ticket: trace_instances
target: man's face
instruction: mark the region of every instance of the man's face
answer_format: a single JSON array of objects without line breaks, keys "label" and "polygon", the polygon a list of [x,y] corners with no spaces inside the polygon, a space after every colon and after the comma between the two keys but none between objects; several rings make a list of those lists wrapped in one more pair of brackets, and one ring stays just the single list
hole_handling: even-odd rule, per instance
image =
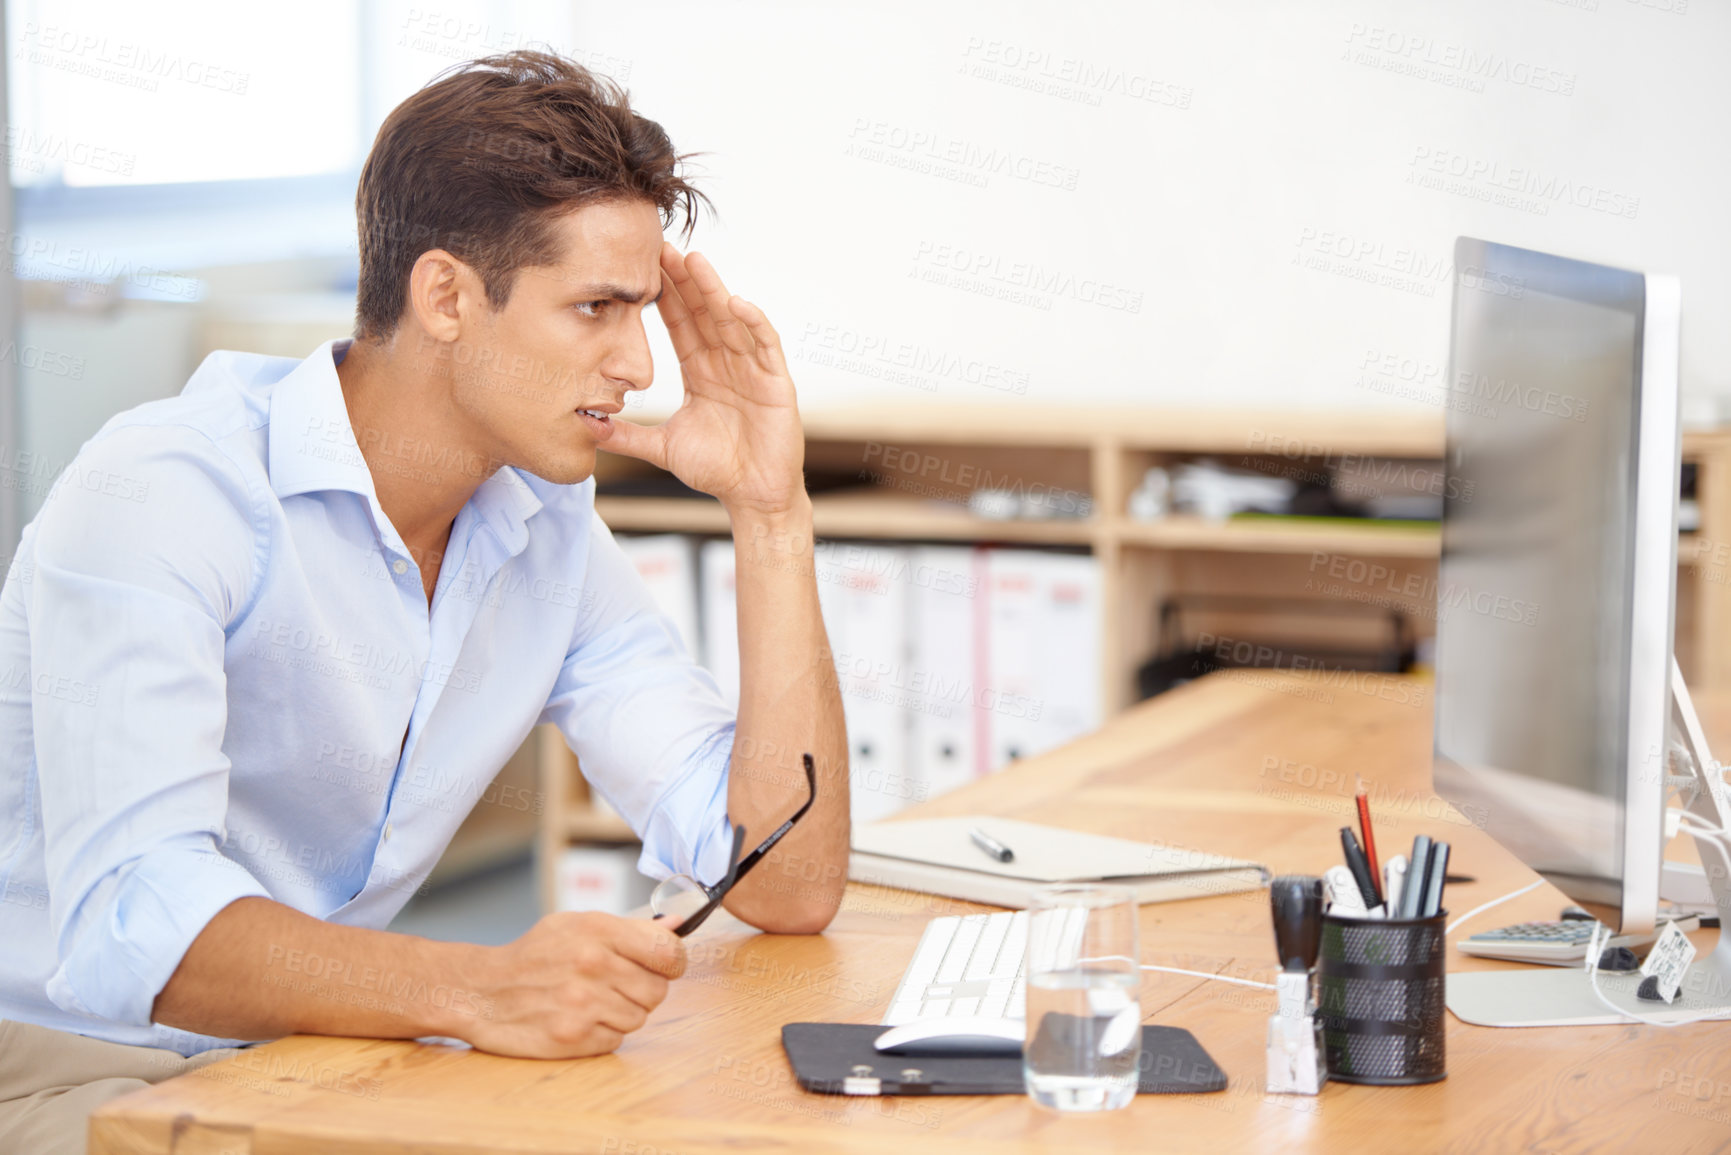
[{"label": "man's face", "polygon": [[573,484],[593,474],[597,444],[607,438],[607,424],[579,411],[620,412],[628,392],[649,387],[653,371],[642,314],[661,291],[661,222],[654,206],[643,200],[623,200],[590,205],[557,218],[551,225],[558,255],[553,264],[518,269],[507,305],[495,313],[482,296],[477,307],[463,309],[462,332],[448,354],[454,364],[452,401],[483,441],[480,447],[493,458],[559,484]]}]

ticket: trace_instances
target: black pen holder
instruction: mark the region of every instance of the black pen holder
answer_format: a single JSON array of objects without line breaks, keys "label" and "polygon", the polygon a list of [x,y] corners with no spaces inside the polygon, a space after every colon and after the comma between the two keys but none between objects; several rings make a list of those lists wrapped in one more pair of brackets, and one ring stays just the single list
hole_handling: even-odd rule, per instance
[{"label": "black pen holder", "polygon": [[1372,1085],[1414,1085],[1445,1079],[1445,934],[1447,911],[1430,918],[1358,920],[1325,915],[1318,964],[1317,1016],[1322,1025],[1328,1075],[1331,1080]]}]

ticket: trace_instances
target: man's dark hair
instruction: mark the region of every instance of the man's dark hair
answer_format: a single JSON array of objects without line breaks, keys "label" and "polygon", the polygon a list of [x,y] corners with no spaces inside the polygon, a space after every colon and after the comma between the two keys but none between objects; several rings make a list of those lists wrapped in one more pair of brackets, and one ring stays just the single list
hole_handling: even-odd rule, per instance
[{"label": "man's dark hair", "polygon": [[356,199],[359,239],[356,337],[382,340],[394,331],[406,307],[409,275],[421,253],[442,247],[478,271],[493,309],[507,304],[517,268],[552,262],[558,256],[550,226],[556,217],[589,204],[635,198],[655,205],[665,226],[680,212],[687,238],[695,224],[696,205],[709,199],[678,175],[682,161],[661,126],[631,110],[627,92],[614,82],[560,56],[538,51],[518,51],[468,62],[449,71],[399,105],[383,122],[361,174]]}]

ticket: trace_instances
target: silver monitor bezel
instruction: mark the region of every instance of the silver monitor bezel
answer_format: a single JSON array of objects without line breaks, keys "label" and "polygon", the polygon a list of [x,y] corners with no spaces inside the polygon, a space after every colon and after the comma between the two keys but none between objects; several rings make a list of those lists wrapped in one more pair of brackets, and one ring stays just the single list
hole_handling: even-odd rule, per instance
[{"label": "silver monitor bezel", "polygon": [[[1453,381],[1461,291],[1509,291],[1516,285],[1601,304],[1634,309],[1637,322],[1636,428],[1632,431],[1634,530],[1629,572],[1631,603],[1626,693],[1620,866],[1620,898],[1614,916],[1626,933],[1647,933],[1656,925],[1664,834],[1666,744],[1671,707],[1670,674],[1673,658],[1681,440],[1679,418],[1680,285],[1676,277],[1636,274],[1461,236],[1455,244],[1456,300],[1451,312],[1450,377]],[[1546,877],[1578,902],[1609,905],[1607,888],[1587,880],[1546,871]],[[1444,768],[1452,763],[1441,753],[1441,735],[1433,719],[1433,781],[1438,794],[1457,802],[1478,801],[1452,788]],[[1626,291],[1632,277],[1639,277],[1639,292],[1633,300]]]}]

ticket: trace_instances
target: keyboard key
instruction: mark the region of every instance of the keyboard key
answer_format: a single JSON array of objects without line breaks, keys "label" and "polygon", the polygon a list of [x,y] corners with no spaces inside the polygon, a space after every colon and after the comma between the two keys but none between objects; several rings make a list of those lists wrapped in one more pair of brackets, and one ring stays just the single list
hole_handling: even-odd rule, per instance
[{"label": "keyboard key", "polygon": [[944,956],[944,948],[953,936],[955,928],[960,920],[958,916],[945,916],[929,922],[901,983],[892,1001],[896,1003],[912,1002],[916,1004],[925,999],[925,989],[936,978],[937,970]]},{"label": "keyboard key", "polygon": [[922,1007],[922,1002],[916,999],[907,1001],[899,1001],[892,1004],[890,1010],[884,1018],[883,1023],[888,1026],[898,1026],[918,1020]]},{"label": "keyboard key", "polygon": [[1023,1007],[1019,1003],[1012,1009],[1011,1004],[1011,997],[1016,988],[1014,979],[995,979],[989,983],[987,993],[981,1000],[979,1014],[983,1017],[1006,1018],[1016,1018],[1023,1017]]},{"label": "keyboard key", "polygon": [[[1024,977],[1029,915],[1026,911],[933,918],[926,928],[882,1022],[891,1027],[933,1017],[973,1016],[1018,1019],[1025,1017],[1026,993]],[[1078,925],[1062,927],[1073,956]]]},{"label": "keyboard key", "polygon": [[1000,951],[1008,934],[1010,920],[1001,918],[989,918],[978,938],[964,973],[966,979],[986,979],[1000,973]]},{"label": "keyboard key", "polygon": [[974,947],[981,935],[986,916],[982,915],[963,916],[954,936],[945,952],[937,973],[937,982],[954,982],[962,979]]},{"label": "keyboard key", "polygon": [[997,974],[1014,976],[1023,973],[1026,961],[1027,938],[1029,916],[1026,911],[1016,912],[1012,918],[1007,921],[1008,928],[1001,954],[1003,965]]}]

